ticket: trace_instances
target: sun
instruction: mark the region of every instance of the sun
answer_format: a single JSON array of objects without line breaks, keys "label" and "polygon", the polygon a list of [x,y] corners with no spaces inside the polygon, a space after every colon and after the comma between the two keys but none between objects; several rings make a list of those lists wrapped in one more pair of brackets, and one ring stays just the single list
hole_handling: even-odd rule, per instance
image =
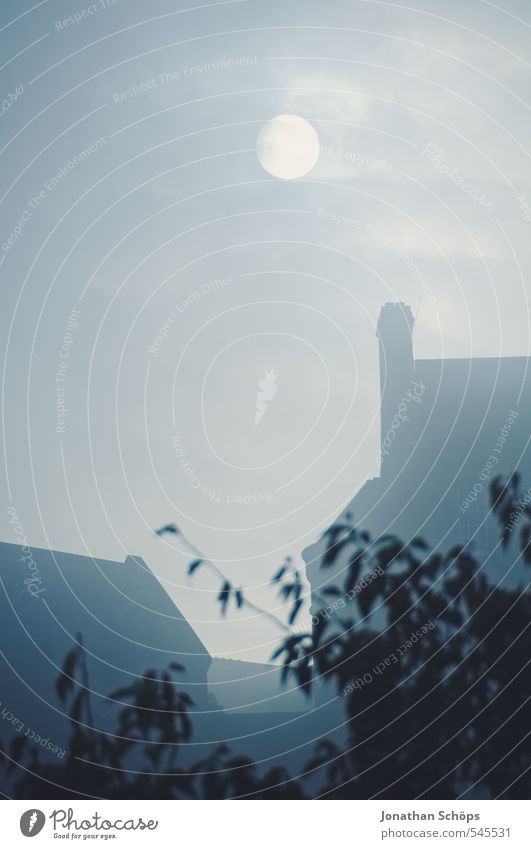
[{"label": "sun", "polygon": [[257,157],[263,168],[271,175],[286,180],[293,180],[306,175],[312,170],[318,160],[320,149],[319,137],[315,129],[308,121],[301,117],[293,114],[281,114],[270,120],[263,126],[258,135],[256,145]]}]

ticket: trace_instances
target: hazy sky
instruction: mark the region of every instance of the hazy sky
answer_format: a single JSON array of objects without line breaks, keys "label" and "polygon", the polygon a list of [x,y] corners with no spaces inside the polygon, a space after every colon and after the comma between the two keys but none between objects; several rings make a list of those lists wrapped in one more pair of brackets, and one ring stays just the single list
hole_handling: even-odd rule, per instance
[{"label": "hazy sky", "polygon": [[[178,538],[154,539],[151,529],[171,520],[256,602],[275,608],[268,578],[287,553],[297,558],[375,470],[378,447],[378,370],[375,323],[384,301],[406,300],[416,313],[415,348],[418,357],[528,354],[531,217],[530,114],[531,10],[526,2],[416,3],[247,0],[176,6],[168,0],[82,0],[78,2],[2,0],[0,18],[2,96],[0,265],[4,443],[2,539],[15,543],[6,509],[14,504],[31,544],[122,560],[128,552],[144,556],[213,653],[267,660],[279,635],[266,621],[235,613],[220,625],[213,578],[199,572],[192,581],[184,576],[189,558]],[[256,157],[256,137],[267,120],[287,112],[306,118],[318,133],[322,151],[312,172],[297,180],[280,180],[265,172]],[[257,392],[268,371],[277,391],[255,427]]]}]

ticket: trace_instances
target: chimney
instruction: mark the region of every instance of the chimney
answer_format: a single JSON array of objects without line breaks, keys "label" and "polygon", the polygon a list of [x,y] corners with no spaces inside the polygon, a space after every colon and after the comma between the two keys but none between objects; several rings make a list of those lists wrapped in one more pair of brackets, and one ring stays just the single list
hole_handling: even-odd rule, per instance
[{"label": "chimney", "polygon": [[414,366],[412,335],[414,319],[410,306],[402,302],[385,303],[381,310],[377,326],[377,335],[379,342],[380,382],[381,412],[381,436],[382,440],[388,430],[391,422],[396,414],[403,394],[413,376]]}]

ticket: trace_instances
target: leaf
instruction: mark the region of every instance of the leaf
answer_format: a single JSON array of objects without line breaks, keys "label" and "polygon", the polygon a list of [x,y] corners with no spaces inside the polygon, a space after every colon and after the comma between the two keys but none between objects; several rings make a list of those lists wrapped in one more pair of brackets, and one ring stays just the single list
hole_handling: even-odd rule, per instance
[{"label": "leaf", "polygon": [[180,531],[174,523],[163,526],[155,531],[156,536],[161,536],[165,534],[171,534],[178,535]]},{"label": "leaf", "polygon": [[328,761],[331,760],[338,755],[340,751],[336,745],[330,741],[326,740],[321,740],[314,750],[315,755],[304,767],[304,772],[309,771],[313,771],[327,764]]},{"label": "leaf", "polygon": [[356,552],[350,561],[344,587],[347,594],[355,588],[363,562],[365,552],[360,550]]},{"label": "leaf", "polygon": [[187,573],[189,576],[193,574],[203,562],[203,560],[202,559],[198,559],[189,564],[188,568]]},{"label": "leaf", "polygon": [[302,599],[297,599],[294,604],[289,617],[288,622],[290,625],[293,624],[303,603]]},{"label": "leaf", "polygon": [[56,681],[56,689],[61,700],[64,702],[68,694],[73,687],[75,683],[72,679],[74,674],[75,668],[79,658],[80,653],[79,649],[76,647],[67,654],[62,670],[62,672]]},{"label": "leaf", "polygon": [[108,697],[108,701],[115,700],[121,700],[124,698],[134,695],[135,692],[134,687],[122,687],[112,692]]},{"label": "leaf", "polygon": [[26,737],[24,735],[15,737],[11,742],[10,747],[10,756],[12,760],[8,762],[7,773],[10,774],[15,770],[20,762],[28,741]]},{"label": "leaf", "polygon": [[326,549],[323,556],[322,565],[325,568],[330,567],[334,562],[339,555],[341,551],[346,544],[347,540],[344,539],[337,542],[335,542]]},{"label": "leaf", "polygon": [[330,622],[329,618],[326,618],[318,614],[318,620],[317,624],[313,626],[312,630],[313,634],[313,639],[316,645],[318,646],[324,631],[328,626]]},{"label": "leaf", "polygon": [[357,597],[358,604],[363,616],[367,616],[369,613],[373,604],[376,599],[379,592],[379,588],[377,582],[374,582],[367,585]]},{"label": "leaf", "polygon": [[272,654],[270,659],[272,660],[278,658],[284,651],[284,647],[282,643]]},{"label": "leaf", "polygon": [[309,665],[306,663],[303,665],[298,665],[295,669],[297,680],[303,691],[308,695],[311,693],[312,681],[312,671]]},{"label": "leaf", "polygon": [[[490,495],[491,505],[495,512],[499,512],[506,500],[510,501],[517,496],[520,477],[517,472],[507,481],[504,482],[503,476],[499,476],[494,479],[490,488]],[[512,489],[512,495],[509,494]]]},{"label": "leaf", "polygon": [[340,553],[344,546],[355,541],[355,530],[348,525],[340,524],[338,525],[333,525],[324,535],[327,541],[327,545],[322,558],[322,567],[325,568],[331,566]]},{"label": "leaf", "polygon": [[78,693],[72,705],[70,712],[70,718],[78,723],[80,721],[84,700],[86,696],[86,691],[82,688]]},{"label": "leaf", "polygon": [[193,730],[193,726],[191,721],[187,713],[183,713],[181,716],[182,736],[183,740],[187,741],[191,738]]},{"label": "leaf", "polygon": [[381,568],[388,566],[402,554],[404,550],[404,546],[400,540],[396,540],[391,543],[387,544],[384,548],[379,551],[377,555],[378,562]]},{"label": "leaf", "polygon": [[531,526],[528,524],[524,524],[520,531],[520,545],[523,556],[526,563],[531,563],[531,546],[530,542],[531,538]]},{"label": "leaf", "polygon": [[271,580],[271,583],[278,583],[282,578],[286,572],[288,567],[284,566],[279,569],[279,570],[273,577]]},{"label": "leaf", "polygon": [[237,608],[242,608],[242,607],[244,603],[244,598],[243,593],[241,589],[236,589],[235,592],[235,597]]},{"label": "leaf", "polygon": [[463,617],[461,613],[455,607],[447,606],[443,613],[441,614],[441,618],[444,617],[444,620],[457,627],[460,627],[463,621]]},{"label": "leaf", "polygon": [[434,578],[436,574],[440,569],[444,560],[440,554],[435,553],[422,565],[423,574],[425,574],[430,578]]},{"label": "leaf", "polygon": [[222,615],[225,615],[230,597],[232,589],[230,582],[226,580],[223,585],[221,590],[218,596],[218,601],[220,602]]},{"label": "leaf", "polygon": [[290,583],[288,584],[284,584],[280,589],[279,594],[284,600],[288,600],[292,593],[295,589],[295,583]]},{"label": "leaf", "polygon": [[305,636],[302,634],[293,634],[286,637],[272,655],[270,659],[274,659],[285,653],[286,654],[288,663],[297,658],[297,651],[301,648],[305,640]]},{"label": "leaf", "polygon": [[473,557],[467,552],[465,552],[459,556],[458,561],[459,572],[464,579],[468,581],[471,580],[476,570],[478,565]]},{"label": "leaf", "polygon": [[453,547],[448,551],[446,559],[447,563],[451,563],[457,561],[462,555],[466,553],[466,545],[458,545]]},{"label": "leaf", "polygon": [[169,664],[169,668],[179,672],[185,671],[185,666],[176,661],[174,661]]},{"label": "leaf", "polygon": [[421,538],[419,537],[415,537],[411,542],[411,546],[425,550],[428,550],[429,548],[428,544]]}]

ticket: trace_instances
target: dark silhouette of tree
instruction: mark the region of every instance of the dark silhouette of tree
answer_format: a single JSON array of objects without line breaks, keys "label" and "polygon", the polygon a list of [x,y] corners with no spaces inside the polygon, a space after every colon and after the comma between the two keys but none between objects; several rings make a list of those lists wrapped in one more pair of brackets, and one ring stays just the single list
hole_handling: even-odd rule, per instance
[{"label": "dark silhouette of tree", "polygon": [[220,799],[243,795],[258,798],[305,798],[300,786],[291,782],[285,770],[276,766],[260,777],[252,759],[233,754],[227,746],[218,746],[203,760],[186,767],[178,765],[181,744],[192,739],[193,727],[189,709],[193,704],[189,694],[178,692],[170,672],[184,670],[180,664],[173,663],[162,673],[150,670],[139,680],[110,694],[109,699],[125,705],[120,711],[115,732],[110,735],[95,728],[90,701],[90,689],[81,637],[77,635],[79,645],[68,654],[56,683],[57,692],[69,715],[72,728],[66,760],[58,764],[41,760],[41,750],[24,736],[15,737],[4,757],[8,774],[20,773],[16,786],[16,797],[52,799],[97,797],[108,799],[178,799],[195,798]]}]

